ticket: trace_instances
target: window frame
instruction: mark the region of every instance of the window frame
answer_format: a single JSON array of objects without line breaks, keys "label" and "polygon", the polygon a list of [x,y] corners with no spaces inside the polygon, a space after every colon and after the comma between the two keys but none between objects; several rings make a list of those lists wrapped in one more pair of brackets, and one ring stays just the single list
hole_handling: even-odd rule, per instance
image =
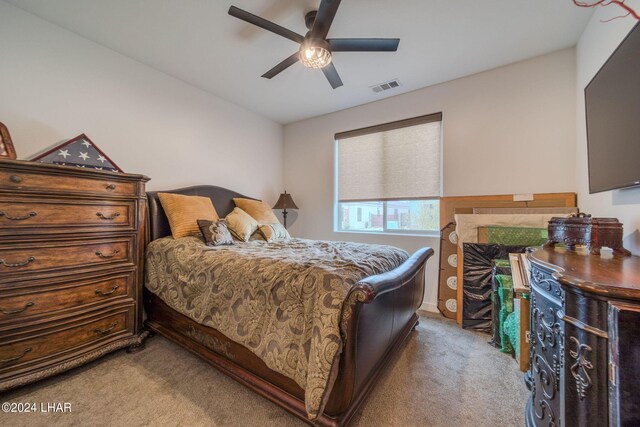
[{"label": "window frame", "polygon": [[[387,228],[388,211],[387,202],[394,201],[421,200],[421,201],[434,200],[438,201],[438,211],[440,206],[440,199],[442,198],[443,178],[443,116],[441,112],[409,118],[337,133],[334,136],[334,232],[341,233],[376,234],[403,235],[432,236],[440,236],[440,228],[429,230],[415,230],[407,229],[403,230],[391,229]],[[338,148],[339,140],[361,136],[425,124],[438,121],[441,123],[440,138],[440,196],[434,197],[395,199],[357,200],[338,200]],[[353,203],[356,202],[382,202],[383,220],[382,230],[343,230],[341,227],[344,210],[343,203]]]}]

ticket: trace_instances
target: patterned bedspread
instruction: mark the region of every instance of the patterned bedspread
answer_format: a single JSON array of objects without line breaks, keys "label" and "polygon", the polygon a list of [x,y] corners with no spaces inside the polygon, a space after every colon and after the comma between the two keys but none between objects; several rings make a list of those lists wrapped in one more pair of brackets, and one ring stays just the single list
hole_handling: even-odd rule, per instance
[{"label": "patterned bedspread", "polygon": [[202,324],[216,329],[232,340],[246,347],[263,360],[269,368],[292,379],[305,390],[305,405],[310,419],[315,419],[323,409],[335,380],[338,362],[342,349],[340,322],[343,303],[350,288],[363,278],[396,268],[409,257],[405,251],[388,246],[296,239],[273,243],[254,241],[227,246],[207,247],[199,237],[186,237],[175,240],[169,237],[150,242],[146,252],[145,286],[175,310]]}]

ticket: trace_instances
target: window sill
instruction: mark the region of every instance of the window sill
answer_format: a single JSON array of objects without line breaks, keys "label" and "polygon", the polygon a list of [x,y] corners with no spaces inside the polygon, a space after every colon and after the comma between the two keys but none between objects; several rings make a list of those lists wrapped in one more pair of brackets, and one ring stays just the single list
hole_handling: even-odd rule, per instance
[{"label": "window sill", "polygon": [[413,232],[395,232],[373,231],[366,231],[368,232],[359,231],[334,230],[334,233],[343,234],[371,235],[385,235],[399,237],[411,237],[415,238],[417,237],[440,238],[440,234],[437,232],[427,232],[423,233]]}]

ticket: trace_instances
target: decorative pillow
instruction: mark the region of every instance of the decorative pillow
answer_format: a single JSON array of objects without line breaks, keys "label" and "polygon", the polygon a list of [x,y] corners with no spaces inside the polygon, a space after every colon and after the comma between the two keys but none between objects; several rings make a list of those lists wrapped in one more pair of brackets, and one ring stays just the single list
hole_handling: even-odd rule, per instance
[{"label": "decorative pillow", "polygon": [[236,206],[243,210],[257,221],[260,225],[280,223],[279,221],[273,212],[271,207],[263,201],[240,198],[234,198],[233,200]]},{"label": "decorative pillow", "polygon": [[168,193],[157,193],[168,220],[174,240],[185,236],[198,235],[200,231],[197,223],[198,219],[204,219],[214,221],[220,219],[214,207],[210,198],[198,196],[190,196]]},{"label": "decorative pillow", "polygon": [[197,222],[205,242],[205,243],[210,246],[233,245],[233,239],[224,219],[219,221],[199,220]]},{"label": "decorative pillow", "polygon": [[264,242],[265,240],[262,234],[260,233],[259,228],[252,234],[252,235],[249,240],[252,241],[260,241]]},{"label": "decorative pillow", "polygon": [[241,241],[248,242],[253,233],[258,229],[258,222],[248,214],[241,209],[236,207],[225,219],[229,230],[234,237]]},{"label": "decorative pillow", "polygon": [[259,227],[259,232],[264,238],[268,242],[273,242],[287,240],[291,238],[290,234],[287,231],[282,224],[278,223],[276,224],[271,224],[263,225]]}]

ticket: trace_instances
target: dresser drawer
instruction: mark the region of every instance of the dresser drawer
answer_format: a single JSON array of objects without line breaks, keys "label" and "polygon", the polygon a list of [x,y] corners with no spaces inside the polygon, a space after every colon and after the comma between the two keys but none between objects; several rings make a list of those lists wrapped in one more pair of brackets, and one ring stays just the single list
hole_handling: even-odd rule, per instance
[{"label": "dresser drawer", "polygon": [[91,317],[72,323],[61,325],[44,330],[31,331],[3,338],[0,345],[0,376],[13,370],[18,369],[22,366],[31,364],[69,352],[80,349],[84,346],[95,344],[117,337],[133,334],[133,319],[135,306],[122,307],[119,311],[112,311]]},{"label": "dresser drawer", "polygon": [[33,191],[40,191],[46,194],[65,193],[77,193],[102,195],[135,196],[137,193],[137,183],[116,180],[111,180],[109,176],[96,176],[96,178],[89,178],[72,176],[65,174],[39,173],[4,170],[0,170],[0,188],[16,190]]},{"label": "dresser drawer", "polygon": [[133,265],[134,259],[135,236],[61,241],[48,241],[24,243],[17,243],[10,246],[0,245],[0,281],[6,277],[17,275],[22,276],[26,273],[40,273],[82,268],[89,268],[104,265]]},{"label": "dresser drawer", "polygon": [[16,198],[0,197],[0,234],[11,234],[17,232],[28,232],[30,228],[33,233],[41,234],[50,232],[107,231],[134,231],[136,222],[136,212],[135,201],[110,202],[103,200],[88,201],[80,200]]},{"label": "dresser drawer", "polygon": [[133,287],[135,271],[116,273],[109,277],[92,278],[81,280],[71,280],[52,285],[13,289],[9,286],[0,292],[0,325],[17,322],[24,323],[35,317],[51,314],[55,312],[111,302],[128,297],[132,300],[135,296]]}]

